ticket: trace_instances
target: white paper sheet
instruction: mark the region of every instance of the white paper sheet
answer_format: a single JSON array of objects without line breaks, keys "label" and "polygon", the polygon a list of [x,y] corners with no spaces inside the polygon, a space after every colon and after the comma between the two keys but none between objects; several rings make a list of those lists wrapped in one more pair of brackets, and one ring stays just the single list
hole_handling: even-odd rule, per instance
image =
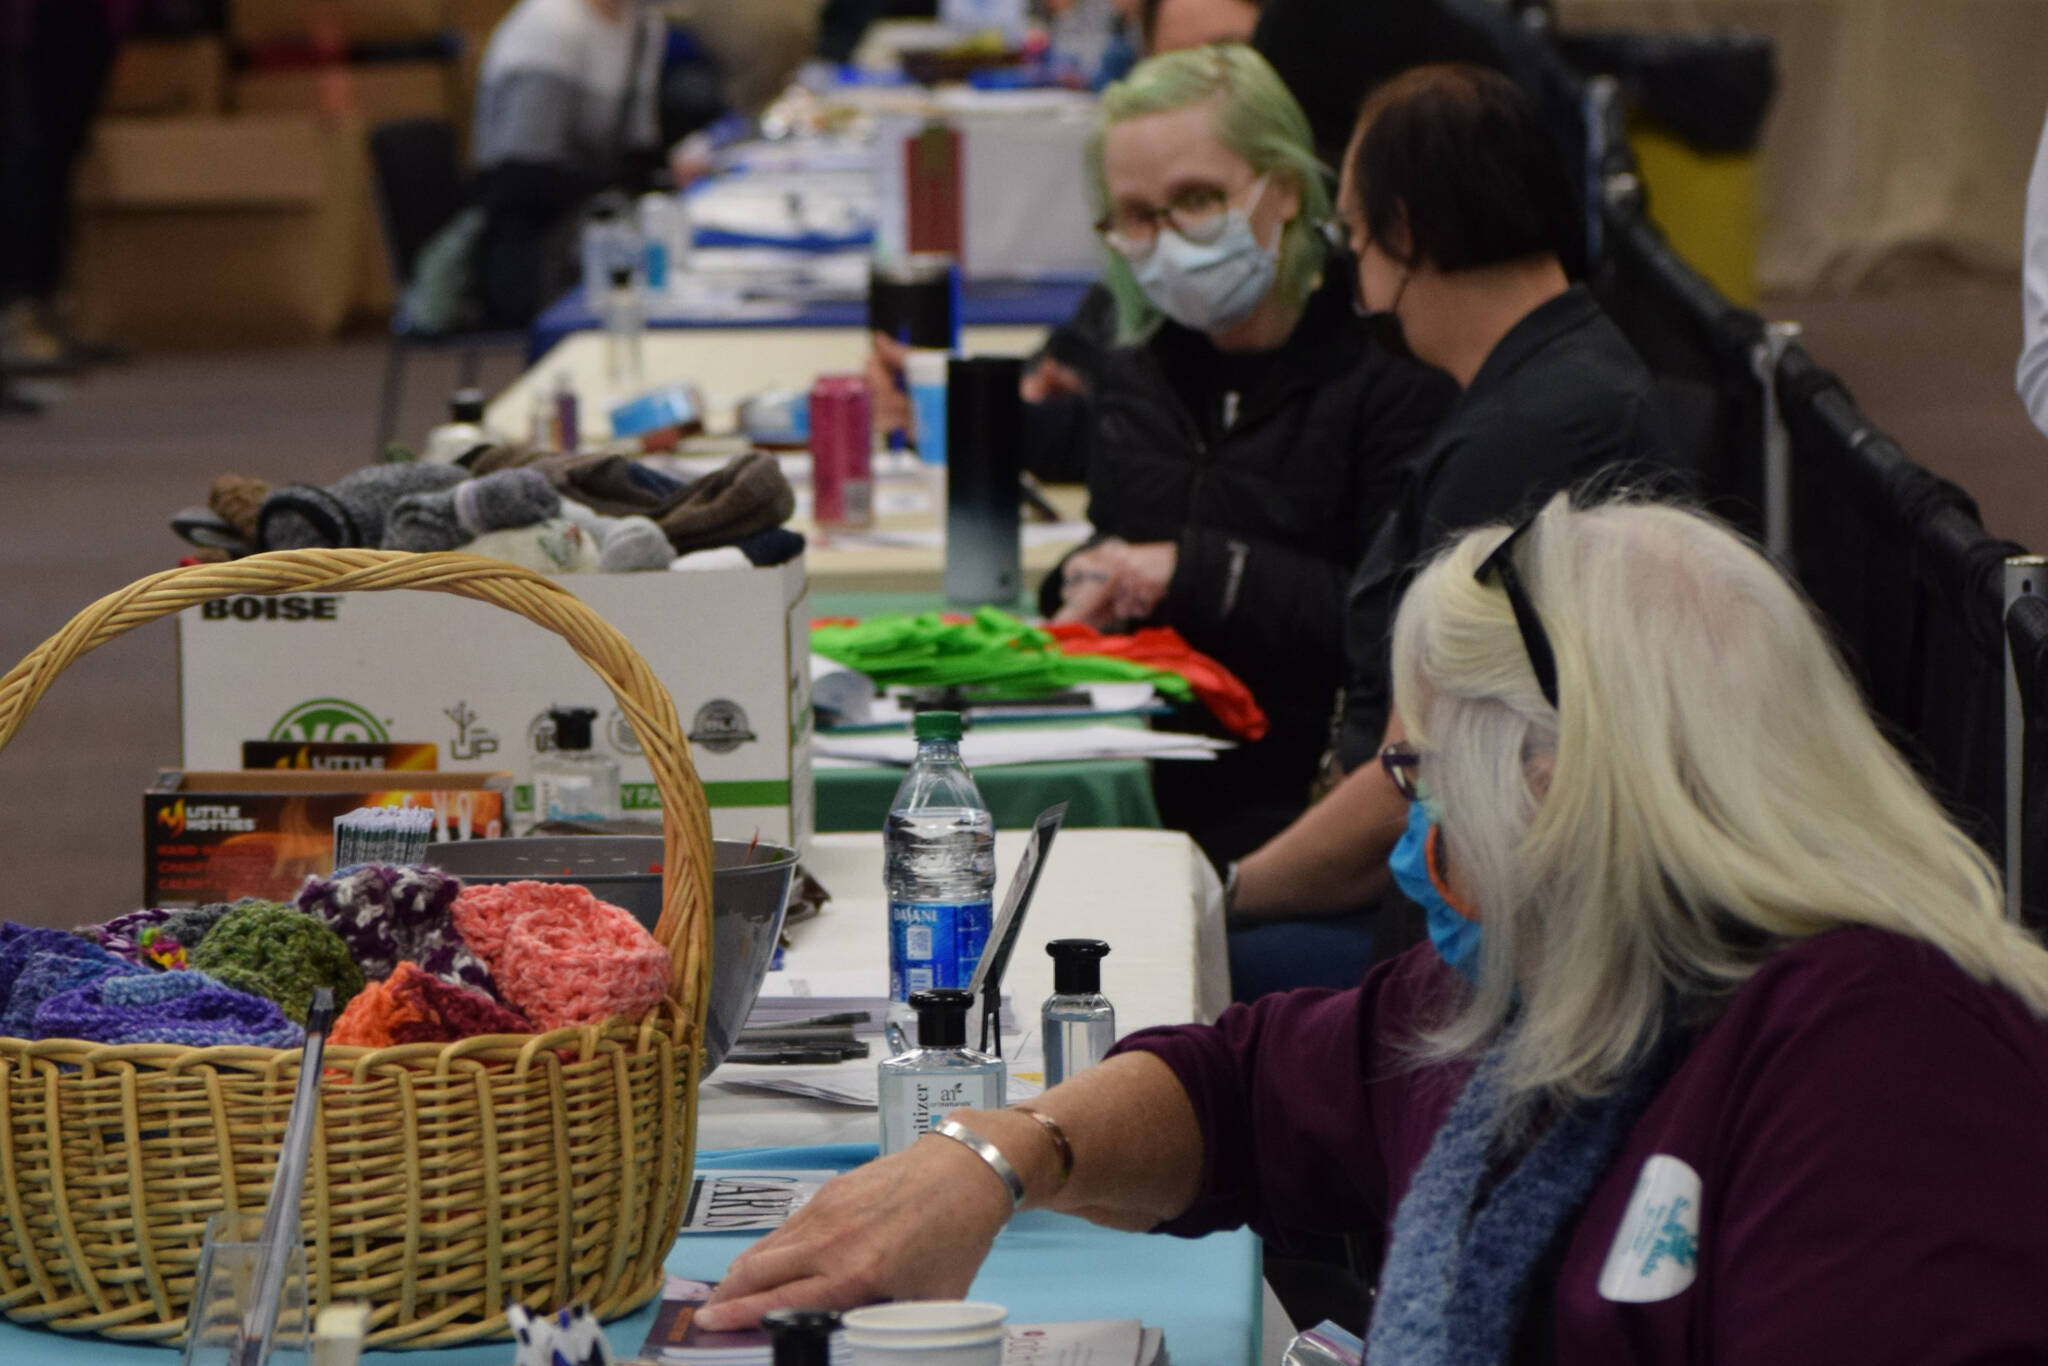
[{"label": "white paper sheet", "polygon": [[[1073,727],[1041,726],[976,729],[962,738],[961,760],[971,769],[992,765],[1111,758],[1210,759],[1232,743],[1206,737],[1109,725],[1089,725]],[[814,762],[823,767],[830,761],[910,766],[916,755],[915,738],[898,734],[819,734],[814,739]]]}]

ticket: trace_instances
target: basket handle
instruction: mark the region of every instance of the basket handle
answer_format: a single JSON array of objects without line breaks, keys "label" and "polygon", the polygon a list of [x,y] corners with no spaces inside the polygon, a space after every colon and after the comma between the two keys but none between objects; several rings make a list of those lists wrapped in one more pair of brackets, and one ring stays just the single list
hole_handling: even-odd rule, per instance
[{"label": "basket handle", "polygon": [[629,720],[653,773],[663,808],[663,906],[653,935],[670,953],[670,999],[689,1010],[701,1031],[710,978],[711,842],[707,803],[669,693],[625,637],[555,580],[501,560],[465,553],[419,553],[352,549],[314,549],[262,553],[226,563],[180,567],[146,577],[87,606],[0,679],[0,749],[4,749],[56,678],[78,657],[135,628],[195,605],[231,595],[294,592],[361,592],[412,589],[442,592],[497,605],[561,636],[608,687]]}]

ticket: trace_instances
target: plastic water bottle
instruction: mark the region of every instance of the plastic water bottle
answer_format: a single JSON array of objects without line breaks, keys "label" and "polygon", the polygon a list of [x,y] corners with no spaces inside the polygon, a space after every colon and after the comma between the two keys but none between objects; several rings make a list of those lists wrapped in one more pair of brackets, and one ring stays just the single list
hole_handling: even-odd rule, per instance
[{"label": "plastic water bottle", "polygon": [[994,820],[958,753],[962,724],[957,712],[924,711],[914,718],[918,757],[896,793],[885,827],[885,885],[889,902],[891,1019],[906,1019],[911,992],[967,987],[990,934],[995,867]]}]

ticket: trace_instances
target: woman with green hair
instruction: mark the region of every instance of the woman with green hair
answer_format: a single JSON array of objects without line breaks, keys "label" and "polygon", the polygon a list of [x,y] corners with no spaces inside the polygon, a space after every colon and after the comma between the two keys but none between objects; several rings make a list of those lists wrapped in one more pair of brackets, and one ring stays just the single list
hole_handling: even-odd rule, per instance
[{"label": "woman with green hair", "polygon": [[1252,849],[1305,809],[1343,672],[1344,588],[1405,459],[1433,430],[1453,395],[1447,379],[1378,349],[1350,305],[1353,267],[1329,246],[1330,194],[1304,113],[1269,64],[1246,45],[1217,44],[1153,57],[1105,92],[1087,161],[1120,337],[1095,377],[1087,466],[1095,540],[1069,557],[1041,591],[1046,614],[1108,630],[1167,624],[1250,686],[1270,721],[1266,736],[1209,764],[1159,765],[1154,788],[1167,824],[1190,831],[1219,865]]}]

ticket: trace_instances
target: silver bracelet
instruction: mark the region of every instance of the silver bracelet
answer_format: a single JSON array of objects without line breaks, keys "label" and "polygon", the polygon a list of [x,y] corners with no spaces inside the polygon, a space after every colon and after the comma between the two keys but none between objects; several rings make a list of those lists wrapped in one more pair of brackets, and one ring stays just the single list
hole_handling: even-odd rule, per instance
[{"label": "silver bracelet", "polygon": [[956,1121],[948,1114],[928,1131],[940,1135],[959,1143],[975,1153],[1004,1183],[1010,1193],[1013,1212],[1022,1205],[1026,1197],[1025,1186],[1022,1178],[1015,1168],[995,1145]]}]

